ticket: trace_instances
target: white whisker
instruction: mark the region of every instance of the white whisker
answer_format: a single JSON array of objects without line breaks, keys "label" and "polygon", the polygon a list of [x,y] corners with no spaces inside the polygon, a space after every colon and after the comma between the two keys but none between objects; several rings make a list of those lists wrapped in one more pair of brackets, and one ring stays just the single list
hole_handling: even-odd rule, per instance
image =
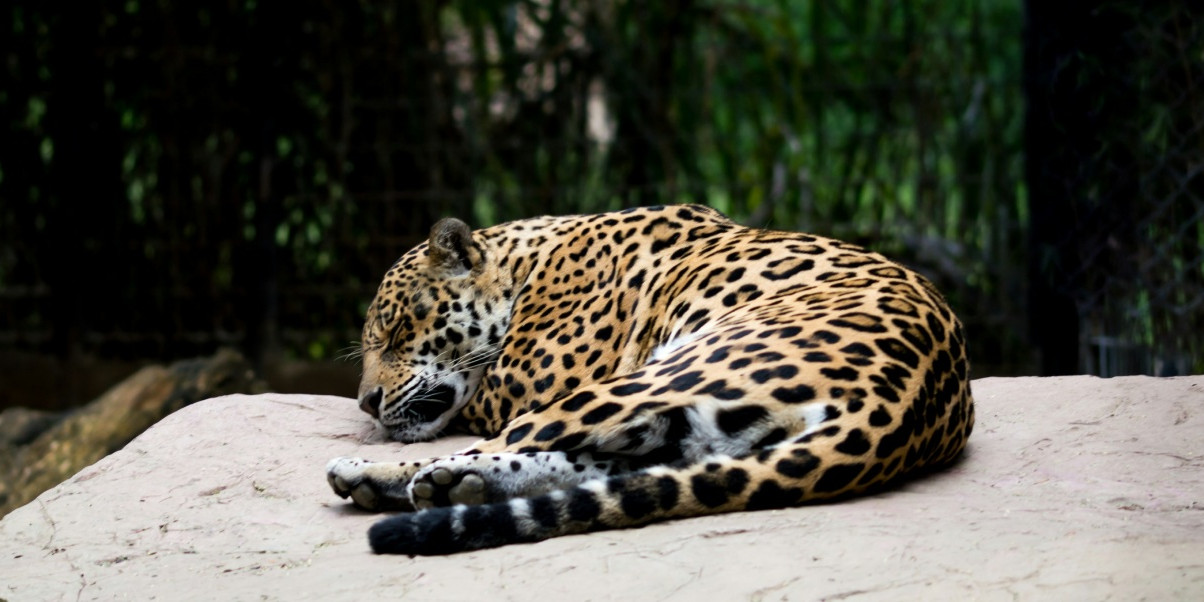
[{"label": "white whisker", "polygon": [[351,341],[349,346],[341,349],[336,352],[336,361],[359,361],[363,355],[363,348],[359,341]]}]

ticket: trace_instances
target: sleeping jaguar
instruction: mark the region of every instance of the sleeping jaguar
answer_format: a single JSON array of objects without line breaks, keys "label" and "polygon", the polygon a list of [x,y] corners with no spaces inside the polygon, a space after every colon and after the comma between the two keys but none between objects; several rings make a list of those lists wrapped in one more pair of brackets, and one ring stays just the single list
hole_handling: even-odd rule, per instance
[{"label": "sleeping jaguar", "polygon": [[442,554],[711,513],[786,507],[874,490],[957,458],[975,423],[963,329],[940,294],[920,275],[863,248],[818,236],[742,227],[707,207],[685,205],[576,216],[535,218],[473,231],[462,221],[447,218],[434,225],[429,240],[406,253],[388,271],[365,317],[359,405],[400,442],[415,442],[457,430],[485,437],[470,448],[450,456],[403,464],[337,457],[327,465],[327,479],[337,494],[368,510],[402,510],[370,528],[369,543],[377,553]]}]

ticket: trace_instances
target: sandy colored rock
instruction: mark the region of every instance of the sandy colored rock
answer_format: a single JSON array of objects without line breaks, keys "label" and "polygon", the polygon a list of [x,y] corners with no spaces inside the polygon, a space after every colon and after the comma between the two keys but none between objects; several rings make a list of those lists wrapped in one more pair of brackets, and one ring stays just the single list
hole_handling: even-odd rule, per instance
[{"label": "sandy colored rock", "polygon": [[979,421],[965,459],[950,469],[882,494],[830,505],[699,518],[437,558],[371,556],[363,532],[378,517],[355,510],[328,491],[322,468],[331,456],[358,455],[374,459],[418,457],[456,449],[469,441],[463,438],[405,446],[384,440],[350,399],[295,395],[231,396],[200,402],[175,413],[127,445],[0,520],[0,598],[11,600],[108,599],[478,599],[482,600],[583,599],[645,600],[818,599],[1025,599],[1152,600],[1199,599],[1204,590],[1204,376],[1169,379],[1092,377],[985,379],[974,382]]}]

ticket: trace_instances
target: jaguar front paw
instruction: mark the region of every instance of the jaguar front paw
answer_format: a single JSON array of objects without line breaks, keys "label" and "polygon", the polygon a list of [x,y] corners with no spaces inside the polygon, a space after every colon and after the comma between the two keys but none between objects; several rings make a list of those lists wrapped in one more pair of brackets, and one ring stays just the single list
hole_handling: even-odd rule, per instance
[{"label": "jaguar front paw", "polygon": [[406,489],[410,479],[418,467],[405,464],[377,463],[359,458],[335,458],[326,465],[327,480],[334,492],[344,499],[349,497],[357,507],[372,511],[389,511],[393,510],[410,511],[416,509],[410,502]]}]

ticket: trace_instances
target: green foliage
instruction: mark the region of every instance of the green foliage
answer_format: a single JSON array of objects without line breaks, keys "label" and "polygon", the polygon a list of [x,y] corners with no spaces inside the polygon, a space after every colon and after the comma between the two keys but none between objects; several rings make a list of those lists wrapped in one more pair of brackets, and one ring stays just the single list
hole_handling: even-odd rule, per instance
[{"label": "green foliage", "polygon": [[[1015,1],[956,3],[928,0],[868,3],[853,0],[662,2],[615,1],[598,3],[456,3],[445,7],[445,48],[467,46],[470,58],[458,72],[455,114],[472,150],[476,220],[484,224],[541,213],[603,210],[644,203],[702,202],[753,225],[806,230],[857,240],[900,257],[932,275],[960,307],[990,306],[992,323],[1024,320],[1010,281],[1021,280],[1022,228],[1026,216],[1021,153],[1021,5]],[[997,333],[984,328],[978,333],[1009,354],[1021,348],[1014,328]]]},{"label": "green foliage", "polygon": [[[28,0],[14,0],[0,12],[0,130],[0,238],[0,285],[32,290],[5,328],[47,327],[38,308],[86,294],[90,286],[54,275],[57,266],[18,259],[45,256],[63,232],[87,239],[74,246],[86,271],[121,265],[108,292],[121,319],[99,328],[105,308],[80,313],[82,330],[158,341],[161,354],[182,340],[257,343],[301,357],[326,357],[356,335],[361,306],[382,270],[442,215],[468,216],[477,226],[545,213],[591,212],[648,203],[705,202],[750,225],[811,231],[857,241],[904,260],[932,277],[968,322],[978,365],[1009,372],[1027,370],[1024,331],[1025,230],[1030,214],[1023,170],[1022,7],[1020,0],[805,0],[483,0],[355,2],[232,3],[102,0],[77,11]],[[1198,76],[1199,29],[1178,7],[1150,17],[1129,42],[1150,51],[1137,78],[1150,99],[1117,144],[1141,148],[1143,189],[1160,198],[1172,198],[1177,175],[1149,158],[1198,143],[1194,89],[1166,86]],[[1202,239],[1198,204],[1187,203],[1150,220],[1144,240],[1172,240],[1157,249],[1164,262],[1142,264],[1149,294],[1121,298],[1139,340],[1152,345],[1194,324],[1157,308],[1191,301],[1164,284],[1198,280]],[[82,212],[93,227],[75,228]],[[1164,75],[1182,66],[1187,79]]]},{"label": "green foliage", "polygon": [[[100,124],[118,135],[95,143],[96,152],[116,157],[115,187],[89,189],[118,212],[124,250],[116,251],[108,233],[93,233],[94,261],[130,265],[114,302],[136,308],[152,289],[160,307],[111,327],[136,333],[169,322],[168,340],[203,331],[250,332],[253,322],[278,311],[281,327],[265,333],[301,357],[327,353],[355,334],[347,298],[368,297],[379,270],[444,214],[468,216],[479,226],[542,213],[589,212],[649,203],[702,202],[749,223],[855,238],[920,263],[965,305],[1000,292],[987,251],[1014,252],[1020,201],[1018,91],[1020,5],[1016,2],[712,0],[502,1],[252,4],[216,5],[195,0],[164,4],[108,0],[77,16],[85,39],[64,40],[57,8],[20,0],[8,8],[10,70],[20,81],[0,101],[9,129],[26,135],[0,156],[3,194],[54,226],[73,212],[69,189],[55,189],[46,205],[44,174],[14,181],[11,175],[32,149],[44,172],[73,169],[74,155],[61,160],[56,145],[66,133],[53,118],[76,110],[78,124]],[[84,44],[101,102],[78,107],[46,101],[65,79],[56,46]],[[17,281],[51,280],[44,274],[20,273]],[[0,260],[0,278],[15,265]]]}]

